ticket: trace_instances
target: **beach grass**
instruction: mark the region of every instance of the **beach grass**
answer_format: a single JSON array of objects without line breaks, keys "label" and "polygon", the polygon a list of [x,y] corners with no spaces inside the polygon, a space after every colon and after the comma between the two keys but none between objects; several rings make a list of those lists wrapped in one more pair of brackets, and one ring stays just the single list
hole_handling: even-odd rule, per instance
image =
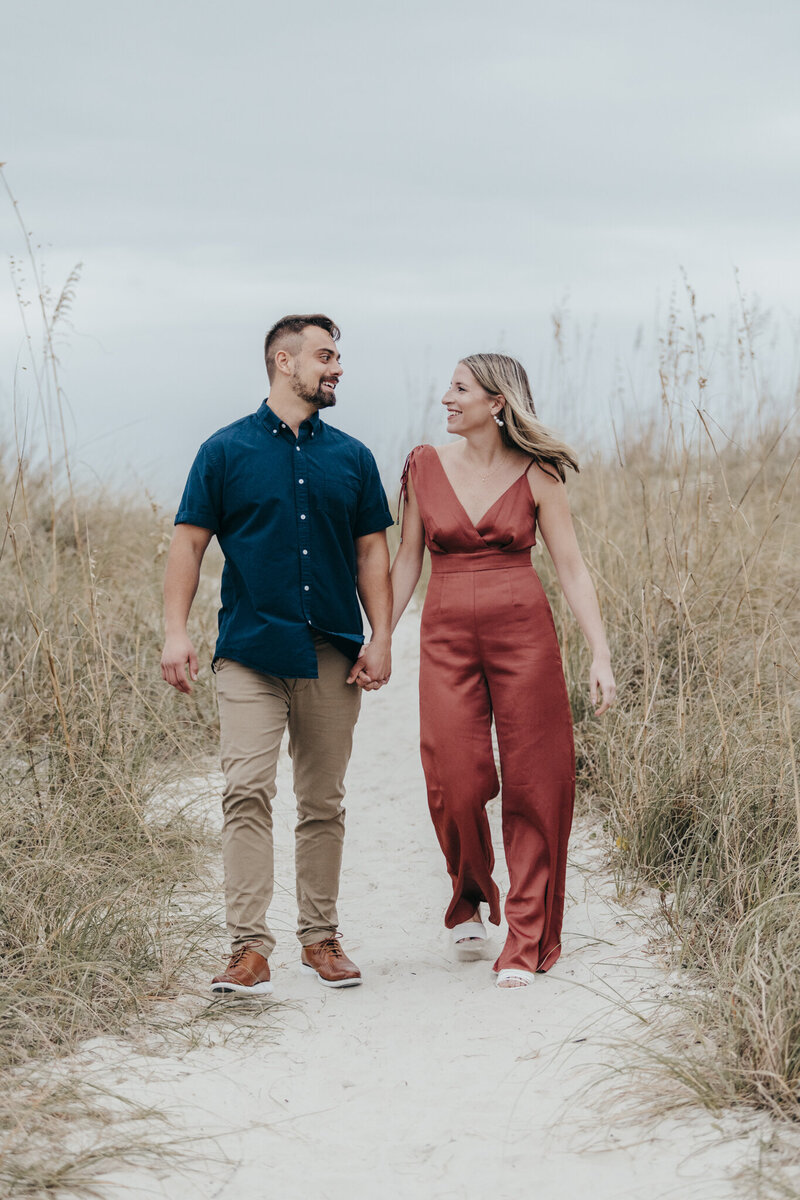
[{"label": "beach grass", "polygon": [[[646,1053],[647,1069],[672,1076],[680,1088],[671,1095],[699,1101],[715,1112],[745,1104],[794,1121],[800,1118],[800,773],[800,416],[797,385],[776,390],[762,374],[758,345],[775,342],[767,319],[749,310],[741,294],[731,338],[708,348],[711,330],[689,285],[673,300],[642,388],[628,377],[610,403],[608,429],[598,448],[580,454],[582,471],[567,482],[579,541],[598,591],[618,685],[618,703],[603,719],[593,716],[588,693],[590,654],[564,599],[547,552],[540,545],[533,559],[552,603],[575,723],[578,809],[603,824],[608,858],[622,896],[648,887],[658,899],[659,948],[675,966],[691,972],[691,987],[673,992],[673,1008],[680,1008],[671,1049],[655,1040]],[[571,357],[560,319],[556,326],[549,393],[538,398],[539,417],[566,436],[570,412],[578,429],[590,370]]]},{"label": "beach grass", "polygon": [[[589,454],[569,490],[582,548],[598,588],[619,687],[619,704],[601,721],[592,715],[587,696],[588,653],[544,553],[534,560],[552,599],[575,721],[580,805],[601,823],[620,892],[655,888],[667,952],[700,981],[678,999],[684,1019],[668,1053],[660,1049],[657,1066],[712,1111],[747,1104],[793,1120],[800,1118],[800,792],[798,785],[798,648],[800,644],[800,488],[796,393],[775,395],[759,380],[746,312],[730,369],[740,388],[723,422],[709,415],[703,329],[690,293],[683,320],[670,314],[640,416],[621,405],[614,444]],[[98,1111],[90,1095],[36,1078],[41,1066],[97,1034],[124,1032],[154,998],[171,995],[206,929],[175,900],[175,887],[202,872],[209,847],[180,783],[207,770],[216,745],[216,714],[210,685],[179,701],[160,679],[161,585],[171,518],[144,497],[76,489],[66,451],[54,331],[69,310],[71,279],[58,298],[39,291],[40,321],[29,422],[40,430],[35,438],[18,419],[0,474],[5,522],[0,541],[0,1063],[0,1184],[12,1195],[45,1195],[90,1173],[103,1148],[62,1153],[54,1131],[76,1116]],[[210,659],[215,636],[214,570],[206,573],[193,609],[192,634],[201,660]],[[542,404],[542,419],[557,427],[557,394]]]},{"label": "beach grass", "polygon": [[[180,704],[161,679],[159,667],[162,640],[161,585],[172,520],[144,497],[75,488],[64,436],[64,409],[55,344],[58,325],[66,320],[77,276],[74,271],[56,297],[41,284],[34,248],[29,245],[33,300],[19,299],[28,354],[25,395],[15,391],[16,421],[7,429],[0,478],[4,523],[0,538],[0,1089],[0,1190],[5,1194],[51,1194],[60,1178],[74,1181],[105,1153],[102,1145],[70,1152],[52,1132],[76,1113],[96,1114],[97,1104],[75,1079],[46,1077],[50,1065],[89,1036],[123,1033],[154,998],[170,996],[207,932],[204,921],[176,899],[176,889],[196,879],[207,861],[208,833],[192,811],[190,779],[205,777],[216,745],[216,717],[211,686],[200,686]],[[214,639],[215,581],[205,580],[193,629],[199,654],[208,660]]]},{"label": "beach grass", "polygon": [[618,429],[616,450],[589,458],[570,491],[582,548],[598,587],[619,687],[619,704],[601,720],[591,714],[587,693],[588,652],[562,601],[546,555],[536,560],[554,603],[576,726],[579,802],[605,823],[609,857],[622,892],[644,885],[657,890],[662,931],[673,962],[698,973],[695,985],[678,1000],[684,1019],[673,1054],[662,1055],[661,1066],[711,1110],[748,1103],[796,1121],[800,1116],[800,792],[798,786],[800,603],[800,419],[796,394],[776,396],[759,383],[756,356],[743,319],[745,398],[716,421],[705,408],[703,346],[690,291],[684,317],[663,340],[656,398],[649,417]]},{"label": "beach grass", "polygon": [[[206,930],[202,919],[180,902],[179,886],[197,880],[207,859],[209,837],[191,807],[198,787],[185,781],[205,775],[216,743],[215,716],[210,686],[199,687],[180,704],[160,678],[162,554],[169,523],[152,505],[117,496],[59,496],[49,471],[29,470],[22,459],[0,480],[7,520],[2,562],[0,668],[0,1041],[0,1183],[28,1195],[36,1162],[50,1161],[57,1145],[47,1136],[48,1154],[31,1150],[31,1123],[43,1133],[52,1125],[38,1096],[53,1093],[37,1076],[38,1066],[76,1048],[85,1037],[124,1032],[154,998],[172,996],[189,960],[200,949]],[[196,638],[199,652],[209,658],[213,635],[213,595],[199,605]],[[82,1154],[55,1161],[55,1175],[70,1164],[90,1166]]]}]

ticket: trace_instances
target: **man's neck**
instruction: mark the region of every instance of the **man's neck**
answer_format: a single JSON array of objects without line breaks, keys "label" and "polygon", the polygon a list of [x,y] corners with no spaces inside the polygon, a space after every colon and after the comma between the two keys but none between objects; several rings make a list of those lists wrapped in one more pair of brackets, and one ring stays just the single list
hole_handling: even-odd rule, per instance
[{"label": "man's neck", "polygon": [[317,407],[303,400],[290,390],[287,392],[273,385],[268,398],[268,403],[270,408],[281,421],[291,428],[297,437],[300,425],[318,411]]}]

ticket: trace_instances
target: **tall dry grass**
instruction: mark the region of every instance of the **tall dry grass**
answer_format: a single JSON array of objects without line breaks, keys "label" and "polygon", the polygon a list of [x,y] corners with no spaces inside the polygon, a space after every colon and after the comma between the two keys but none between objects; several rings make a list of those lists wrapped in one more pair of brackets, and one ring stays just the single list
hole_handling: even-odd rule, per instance
[{"label": "tall dry grass", "polygon": [[[695,295],[687,284],[682,298],[674,296],[647,369],[623,373],[599,447],[583,457],[581,474],[569,480],[570,498],[582,548],[598,589],[618,683],[619,703],[600,721],[591,713],[587,687],[589,653],[561,592],[546,551],[534,558],[553,604],[575,723],[579,805],[602,820],[609,856],[621,893],[646,885],[658,890],[663,944],[681,966],[693,969],[692,986],[677,996],[681,1019],[671,1051],[660,1038],[651,1044],[648,1061],[656,1073],[670,1073],[687,1095],[715,1110],[744,1103],[800,1120],[800,747],[800,395],[796,384],[777,392],[762,378],[761,345],[769,361],[777,339],[764,314],[749,309],[742,295],[728,336],[697,310]],[[555,314],[552,360],[538,405],[540,417],[578,446],[586,412],[597,407],[588,392],[591,370],[577,337],[570,342],[565,314]],[[442,427],[429,412],[425,429]]]},{"label": "tall dry grass", "polygon": [[[599,593],[619,689],[618,705],[600,721],[591,714],[588,693],[589,652],[563,597],[546,551],[534,560],[553,604],[575,723],[579,805],[603,821],[610,860],[622,893],[647,885],[658,890],[664,943],[677,964],[694,969],[693,986],[677,997],[681,1019],[672,1050],[654,1040],[648,1061],[656,1072],[672,1074],[687,1095],[715,1110],[745,1103],[800,1120],[800,747],[800,395],[797,384],[776,392],[762,376],[761,345],[769,362],[778,339],[765,314],[749,309],[741,293],[728,335],[699,311],[689,284],[674,297],[646,369],[622,373],[597,450],[583,455],[581,475],[569,479],[569,493],[581,545]],[[591,367],[562,313],[554,315],[553,352],[538,405],[540,418],[580,447],[583,420],[598,430],[595,399],[588,394]],[[442,428],[431,410],[423,428]]]},{"label": "tall dry grass", "polygon": [[[20,296],[31,386],[18,400],[18,419],[0,464],[3,529],[0,535],[0,1072],[0,1191],[32,1194],[84,1176],[87,1152],[61,1158],[51,1133],[70,1111],[91,1111],[42,1080],[38,1066],[92,1034],[122,1031],[150,996],[169,994],[204,930],[171,902],[176,884],[191,879],[205,860],[205,833],[180,802],[164,803],[165,788],[185,774],[201,772],[216,742],[210,689],[197,688],[188,703],[178,704],[160,679],[161,585],[170,521],[143,497],[81,493],[74,487],[66,446],[55,336],[69,309],[75,274],[57,297],[43,288],[31,246],[32,302]],[[214,604],[210,595],[198,604],[198,652],[211,654]]]},{"label": "tall dry grass", "polygon": [[[581,541],[600,594],[619,685],[619,705],[600,722],[587,709],[585,647],[562,603],[555,604],[576,725],[580,795],[606,824],[611,858],[621,889],[647,883],[661,892],[661,920],[672,936],[676,961],[700,971],[699,982],[681,1001],[694,1029],[662,1064],[711,1109],[746,1102],[800,1119],[800,792],[798,786],[800,603],[800,423],[796,395],[772,397],[760,383],[745,310],[739,338],[750,401],[713,420],[707,408],[703,328],[689,291],[684,314],[674,313],[661,340],[657,403],[647,419],[617,431],[616,451],[594,455],[570,489]],[[559,591],[544,558],[538,563],[554,597]]]},{"label": "tall dry grass", "polygon": [[[800,803],[797,760],[800,557],[796,396],[770,397],[759,382],[748,314],[740,321],[741,365],[732,349],[730,376],[748,380],[749,391],[719,424],[708,414],[704,330],[690,294],[684,318],[674,310],[667,322],[644,418],[620,420],[614,449],[600,448],[569,488],[583,548],[598,586],[620,687],[619,705],[600,723],[587,710],[587,651],[561,601],[545,555],[536,562],[553,600],[576,723],[580,794],[607,828],[609,852],[621,889],[647,883],[662,895],[662,920],[680,962],[698,970],[703,983],[683,1001],[697,1031],[661,1063],[712,1109],[743,1102],[800,1118]],[[147,996],[169,991],[198,934],[171,906],[172,886],[195,871],[203,853],[202,833],[184,811],[158,803],[167,782],[203,765],[215,719],[210,693],[200,688],[179,706],[160,680],[161,576],[170,522],[141,498],[79,494],[70,475],[54,337],[68,315],[75,275],[56,298],[41,286],[30,247],[34,300],[22,311],[34,382],[28,411],[44,442],[41,466],[34,465],[19,425],[0,475],[5,525],[0,541],[0,1061],[7,1080],[0,1104],[0,1184],[24,1194],[45,1193],[91,1169],[91,1162],[47,1160],[36,1137],[60,1127],[73,1109],[57,1086],[24,1092],[20,1067],[74,1046],[86,1034],[122,1029]],[[200,655],[211,655],[215,601],[209,591],[194,604],[196,642]],[[540,415],[570,436],[570,421],[557,418],[558,371]],[[557,324],[556,348],[563,353],[563,326]]]},{"label": "tall dry grass", "polygon": [[0,762],[0,1018],[6,1055],[55,1047],[132,1011],[146,979],[148,991],[164,988],[174,969],[169,893],[198,863],[199,834],[183,811],[156,802],[168,783],[187,771],[199,771],[212,748],[213,716],[206,691],[198,689],[194,704],[176,706],[159,678],[162,520],[148,508],[117,499],[76,500],[81,542],[76,542],[69,506],[51,508],[48,480],[28,476],[23,463],[4,489],[18,492],[9,520],[0,593],[3,616],[0,646],[0,703],[2,751]]}]

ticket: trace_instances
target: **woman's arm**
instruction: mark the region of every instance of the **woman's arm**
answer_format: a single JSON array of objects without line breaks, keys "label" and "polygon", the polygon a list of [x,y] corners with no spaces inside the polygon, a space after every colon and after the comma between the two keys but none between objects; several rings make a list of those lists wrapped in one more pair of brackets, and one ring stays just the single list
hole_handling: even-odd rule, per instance
[{"label": "woman's arm", "polygon": [[424,551],[424,529],[410,476],[406,482],[406,496],[404,506],[401,543],[391,568],[391,576],[393,592],[393,607],[391,627],[393,632],[409,602],[419,580],[422,567]]},{"label": "woman's arm", "polygon": [[[529,474],[532,490],[537,501],[539,527],[555,568],[561,586],[568,603],[586,638],[593,656],[590,672],[590,699],[598,716],[608,709],[616,697],[616,688],[610,661],[610,655],[595,590],[578,546],[564,484],[537,466]],[[598,707],[598,694],[603,698]]]}]

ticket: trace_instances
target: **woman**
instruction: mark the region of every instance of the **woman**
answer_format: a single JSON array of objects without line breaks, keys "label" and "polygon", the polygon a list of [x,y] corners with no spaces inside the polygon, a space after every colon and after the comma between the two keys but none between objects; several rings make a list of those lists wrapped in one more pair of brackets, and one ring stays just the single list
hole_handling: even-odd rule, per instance
[{"label": "woman", "polygon": [[615,699],[615,685],[596,595],[576,541],[564,485],[566,466],[578,470],[574,454],[538,422],[525,369],[514,359],[500,354],[477,354],[461,360],[442,402],[447,410],[447,430],[461,440],[441,447],[419,446],[409,456],[403,474],[404,519],[401,545],[392,567],[394,628],[411,598],[420,575],[425,544],[431,552],[432,571],[422,615],[420,681],[421,751],[431,814],[453,885],[453,897],[445,916],[460,959],[478,958],[488,934],[480,918],[480,903],[488,904],[489,922],[500,924],[499,893],[491,875],[494,859],[485,805],[499,790],[491,739],[491,722],[494,717],[501,766],[503,838],[510,880],[505,909],[509,934],[494,967],[499,987],[521,987],[530,984],[536,971],[547,971],[559,957],[567,849],[574,797],[574,758],[571,717],[552,613],[530,559],[537,522],[567,600],[591,647],[590,696],[598,714],[605,712]]}]

